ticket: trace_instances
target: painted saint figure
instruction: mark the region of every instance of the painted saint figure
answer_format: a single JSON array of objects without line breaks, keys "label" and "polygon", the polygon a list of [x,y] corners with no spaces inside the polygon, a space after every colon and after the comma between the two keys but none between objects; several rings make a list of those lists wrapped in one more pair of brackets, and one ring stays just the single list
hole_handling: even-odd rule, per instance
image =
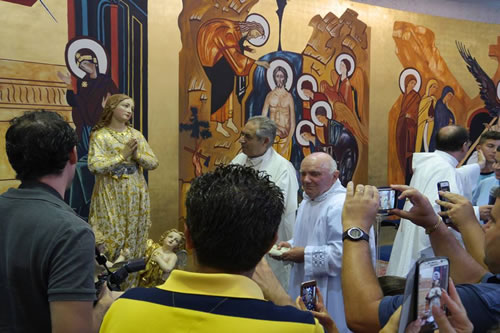
[{"label": "painted saint figure", "polygon": [[92,131],[90,139],[88,165],[90,170],[95,176],[96,180],[92,195],[89,218],[89,222],[93,228],[102,232],[106,240],[107,256],[111,261],[115,261],[124,247],[130,249],[130,258],[139,258],[143,256],[146,248],[146,242],[151,224],[150,215],[150,202],[148,188],[143,173],[143,169],[152,170],[158,166],[158,161],[143,135],[138,131],[131,127],[130,120],[133,114],[134,102],[129,96],[118,94],[108,98],[100,119]]},{"label": "painted saint figure", "polygon": [[415,151],[415,143],[417,132],[418,109],[421,98],[417,91],[414,90],[417,83],[417,78],[413,75],[410,74],[405,77],[404,84],[405,89],[401,104],[401,110],[397,121],[396,130],[396,148],[401,169],[405,174],[406,184],[409,184],[412,172],[411,166],[412,156]]},{"label": "painted saint figure", "polygon": [[236,76],[243,77],[249,75],[251,69],[254,64],[269,67],[268,62],[255,60],[244,55],[244,51],[254,51],[250,47],[244,46],[244,42],[249,39],[258,38],[264,36],[264,29],[260,23],[256,22],[240,22],[224,19],[213,19],[204,23],[199,29],[197,39],[197,50],[199,59],[208,78],[211,83],[211,96],[210,100],[211,106],[211,121],[217,122],[217,131],[226,137],[229,137],[229,133],[223,128],[223,124],[236,133],[238,133],[238,129],[233,122],[233,93]]},{"label": "painted saint figure", "polygon": [[[91,128],[96,124],[100,117],[106,100],[110,95],[118,93],[118,89],[110,76],[102,73],[106,73],[106,68],[100,69],[99,61],[94,50],[87,48],[81,48],[74,55],[74,60],[75,64],[80,70],[84,72],[84,76],[77,78],[77,91],[67,90],[66,96],[67,102],[72,108],[72,118],[75,125],[77,134],[79,138],[78,153],[79,158],[88,155],[88,147]],[[59,79],[71,86],[71,76],[58,72]],[[89,44],[90,47],[95,44]],[[68,54],[67,57],[72,55]],[[70,66],[67,67],[71,70]]]},{"label": "painted saint figure", "polygon": [[443,89],[440,99],[437,101],[435,109],[434,126],[431,138],[429,147],[429,151],[434,151],[436,144],[436,136],[438,131],[442,128],[451,124],[455,124],[455,117],[452,111],[449,106],[449,104],[454,95],[454,91],[452,87],[446,85]]},{"label": "painted saint figure", "polygon": [[278,153],[286,159],[290,161],[290,157],[292,148],[292,139],[295,128],[295,110],[293,97],[285,87],[288,77],[287,71],[282,66],[277,66],[273,72],[273,79],[276,87],[267,94],[262,111],[262,116],[267,116],[277,124],[277,135],[274,142],[273,147]]},{"label": "painted saint figure", "polygon": [[150,238],[148,241],[148,247],[146,251],[146,256],[147,260],[145,270],[141,273],[139,285],[145,287],[154,287],[166,281],[172,270],[178,266],[179,260],[178,254],[180,250],[185,253],[184,249],[185,239],[184,233],[179,231],[176,229],[170,229],[163,233],[160,238],[159,244],[153,242]]},{"label": "painted saint figure", "polygon": [[[360,118],[357,103],[357,98],[355,90],[350,81],[350,77],[353,72],[351,61],[355,62],[351,57],[347,58],[345,53],[338,56],[338,70],[331,70],[332,82],[336,83],[332,86],[325,81],[321,81],[321,89],[332,104],[339,102],[344,104],[352,111],[356,113],[359,120]],[[338,75],[336,79],[334,77],[336,72]]]},{"label": "painted saint figure", "polygon": [[416,141],[415,152],[429,152],[429,145],[434,125],[434,114],[436,103],[436,97],[433,95],[437,92],[438,86],[438,82],[434,79],[430,79],[426,86],[426,92],[419,105],[418,118],[418,124]]},{"label": "painted saint figure", "polygon": [[313,91],[315,90],[311,81],[306,80],[301,83],[300,89],[301,89],[303,95],[307,98],[303,103],[302,120],[311,120],[311,109],[313,104],[319,101],[329,101],[325,94]]}]

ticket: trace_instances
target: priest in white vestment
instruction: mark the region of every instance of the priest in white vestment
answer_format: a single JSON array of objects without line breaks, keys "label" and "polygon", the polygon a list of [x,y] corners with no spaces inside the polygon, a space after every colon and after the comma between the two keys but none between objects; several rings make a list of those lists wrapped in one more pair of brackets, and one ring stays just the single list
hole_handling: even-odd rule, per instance
[{"label": "priest in white vestment", "polygon": [[[263,116],[256,116],[249,119],[245,126],[241,131],[242,135],[239,141],[242,147],[242,153],[240,153],[232,160],[231,164],[236,164],[248,166],[260,171],[267,173],[272,181],[282,190],[284,197],[285,210],[282,217],[278,231],[278,241],[285,241],[293,237],[295,217],[297,206],[298,183],[295,169],[291,163],[275,151],[272,147],[276,133],[276,124],[268,118]],[[291,265],[287,263],[273,259],[268,256],[268,263],[285,290],[287,290],[290,273]]]},{"label": "priest in white vestment", "polygon": [[[470,144],[467,130],[461,126],[452,125],[441,128],[438,133],[436,146],[437,150],[431,153],[414,153],[412,163],[413,175],[409,185],[418,190],[428,198],[436,212],[440,212],[440,206],[435,202],[439,197],[437,183],[443,181],[449,181],[450,192],[460,194],[471,200],[472,191],[479,177],[481,168],[484,164],[484,159],[481,165],[477,163],[465,166],[458,169],[456,167],[466,154]],[[424,229],[405,219],[401,219],[400,225],[394,242],[386,275],[405,277],[412,266],[421,256],[434,256],[429,238]],[[413,206],[408,200],[403,208],[406,212]],[[479,209],[475,207],[477,217],[479,217]],[[456,233],[456,237],[461,240],[460,234]]]},{"label": "priest in white vestment", "polygon": [[[305,158],[302,162],[300,171],[302,186],[304,190],[304,198],[299,207],[294,237],[287,242],[280,242],[280,246],[292,248],[281,256],[282,260],[294,261],[290,278],[289,293],[293,300],[299,295],[301,282],[311,280],[316,280],[317,286],[322,294],[326,308],[334,320],[339,332],[349,332],[346,325],[340,276],[342,260],[342,250],[343,246],[342,237],[343,230],[341,216],[346,194],[346,190],[338,180],[339,171],[335,162],[330,155],[323,153],[313,153]],[[374,261],[375,249],[374,228],[370,229],[369,240]]]}]

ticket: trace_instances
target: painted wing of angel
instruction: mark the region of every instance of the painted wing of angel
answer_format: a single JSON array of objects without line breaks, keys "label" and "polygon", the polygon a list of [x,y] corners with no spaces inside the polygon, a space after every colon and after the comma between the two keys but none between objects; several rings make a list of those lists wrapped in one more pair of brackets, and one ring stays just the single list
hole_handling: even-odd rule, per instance
[{"label": "painted wing of angel", "polygon": [[480,97],[484,102],[487,110],[492,117],[498,117],[500,113],[500,105],[497,92],[497,88],[492,80],[484,71],[474,57],[471,56],[470,51],[466,49],[465,45],[458,41],[456,41],[456,45],[460,54],[466,63],[469,71],[474,77],[480,88]]}]

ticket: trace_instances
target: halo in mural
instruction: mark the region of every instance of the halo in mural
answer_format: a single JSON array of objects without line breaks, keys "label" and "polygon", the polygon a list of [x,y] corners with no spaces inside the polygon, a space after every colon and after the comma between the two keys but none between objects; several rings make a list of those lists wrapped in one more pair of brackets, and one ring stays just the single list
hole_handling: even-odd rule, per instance
[{"label": "halo in mural", "polygon": [[351,55],[346,53],[343,53],[338,56],[337,57],[335,61],[335,69],[338,75],[341,75],[340,67],[341,63],[341,61],[345,59],[346,60],[350,62],[351,67],[348,73],[347,74],[348,77],[351,77],[355,69],[356,64],[355,63],[354,59]]},{"label": "halo in mural", "polygon": [[84,49],[89,49],[93,51],[96,56],[98,62],[98,66],[97,68],[100,74],[106,74],[108,69],[108,57],[104,48],[98,41],[87,37],[83,38],[77,38],[68,43],[66,47],[66,60],[67,66],[72,73],[74,75],[82,79],[86,74],[77,64],[75,59],[75,55],[79,50]]},{"label": "halo in mural", "polygon": [[416,79],[417,82],[413,90],[417,92],[419,92],[421,85],[421,78],[420,74],[416,69],[412,68],[406,68],[401,72],[399,80],[400,89],[404,95],[406,89],[405,84],[405,80],[408,75],[413,75]]},{"label": "halo in mural", "polygon": [[318,85],[316,80],[312,75],[308,74],[304,74],[299,77],[299,78],[297,82],[297,91],[300,98],[305,101],[310,99],[303,92],[301,88],[302,83],[306,81],[307,81],[311,82],[313,89],[313,91],[317,92]]},{"label": "halo in mural", "polygon": [[316,115],[316,112],[319,107],[324,107],[326,111],[326,115],[327,119],[332,119],[333,114],[331,106],[328,102],[324,101],[319,101],[314,103],[311,109],[311,117],[314,124],[319,127],[323,127],[325,125],[324,124],[320,122]]},{"label": "halo in mural", "polygon": [[275,90],[276,85],[274,81],[273,74],[275,68],[279,66],[284,68],[286,70],[287,74],[287,81],[285,85],[286,91],[290,91],[294,79],[293,74],[292,68],[288,62],[283,59],[276,59],[272,61],[271,61],[269,65],[271,66],[266,70],[266,74],[267,82],[271,90]]},{"label": "halo in mural", "polygon": [[251,45],[256,46],[261,46],[265,44],[269,38],[270,30],[268,21],[261,15],[259,14],[252,14],[248,16],[247,15],[246,22],[254,22],[258,23],[263,27],[264,31],[264,35],[260,37],[248,39],[248,41]]},{"label": "halo in mural", "polygon": [[500,101],[500,80],[497,84],[497,97]]},{"label": "halo in mural", "polygon": [[301,134],[303,126],[308,127],[309,127],[310,131],[309,132],[314,135],[315,135],[315,127],[313,123],[309,120],[301,120],[297,125],[296,127],[295,134],[297,142],[302,146],[307,147],[309,146],[309,141],[304,139]]}]

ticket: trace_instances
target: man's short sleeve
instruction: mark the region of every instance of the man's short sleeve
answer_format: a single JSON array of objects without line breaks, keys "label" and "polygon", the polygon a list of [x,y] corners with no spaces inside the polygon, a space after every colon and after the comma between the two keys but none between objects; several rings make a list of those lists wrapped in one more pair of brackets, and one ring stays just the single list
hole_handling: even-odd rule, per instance
[{"label": "man's short sleeve", "polygon": [[398,308],[398,307],[402,305],[403,301],[403,295],[398,295],[394,296],[387,296],[382,299],[379,305],[378,311],[380,327],[384,327],[389,320],[392,315]]},{"label": "man's short sleeve", "polygon": [[500,322],[500,284],[490,283],[481,283],[479,284],[466,284],[457,286],[457,291],[465,308],[470,321],[473,323],[475,332],[486,332],[495,325]]},{"label": "man's short sleeve", "polygon": [[95,249],[95,239],[92,230],[82,221],[77,221],[78,223],[62,230],[54,236],[54,246],[49,259],[48,301],[93,301],[95,298],[94,275],[95,263],[94,257]]},{"label": "man's short sleeve", "polygon": [[[500,321],[500,284],[490,283],[482,283],[478,284],[473,284],[457,285],[456,289],[465,308],[468,316],[474,327],[474,332],[486,332]],[[385,326],[390,317],[403,302],[403,295],[387,296],[382,299],[379,306],[379,320],[381,327]]]}]

